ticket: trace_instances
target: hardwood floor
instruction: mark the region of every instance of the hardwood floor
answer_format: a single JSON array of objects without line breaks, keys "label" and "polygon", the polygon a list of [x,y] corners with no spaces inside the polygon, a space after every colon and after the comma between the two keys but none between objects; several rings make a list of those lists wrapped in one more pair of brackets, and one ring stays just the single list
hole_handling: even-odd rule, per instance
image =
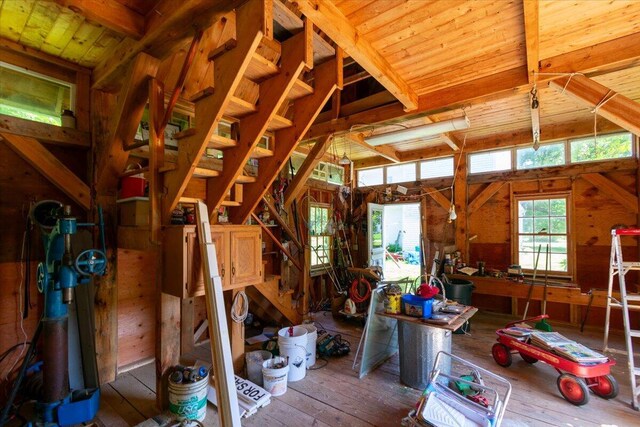
[{"label": "hardwood floor", "polygon": [[[330,359],[325,367],[307,372],[306,378],[298,382],[289,384],[287,394],[273,399],[272,403],[242,423],[246,426],[346,426],[397,426],[419,398],[420,391],[403,386],[399,381],[399,368],[397,355],[361,380],[351,368],[362,329],[360,324],[333,319],[330,313],[317,313],[314,320],[333,334],[338,332],[351,343],[351,352],[347,357]],[[556,386],[557,373],[552,367],[539,363],[531,366],[515,354],[510,368],[502,368],[493,361],[490,348],[495,340],[495,330],[511,320],[510,316],[479,313],[472,319],[471,335],[453,335],[453,353],[495,373],[504,377],[511,382],[513,389],[502,426],[640,426],[640,413],[632,410],[630,406],[631,393],[625,355],[613,355],[618,361],[612,372],[621,387],[617,398],[607,401],[592,395],[587,405],[580,407],[573,406],[563,399]],[[114,382],[103,387],[99,420],[106,426],[116,427],[134,425],[157,414],[155,407],[155,369],[152,363],[118,376]],[[557,326],[551,318],[550,323],[557,331],[597,350],[602,345],[602,331],[587,329],[583,335],[575,328]],[[219,426],[213,406],[209,404],[205,426]],[[191,357],[209,360],[209,348],[199,346]],[[614,335],[614,345],[622,349],[622,338]]]}]

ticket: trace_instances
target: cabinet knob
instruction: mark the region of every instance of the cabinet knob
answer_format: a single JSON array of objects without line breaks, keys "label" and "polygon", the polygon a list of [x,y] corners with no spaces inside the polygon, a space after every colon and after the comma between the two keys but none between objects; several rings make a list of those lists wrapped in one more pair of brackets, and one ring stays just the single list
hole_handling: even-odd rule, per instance
[{"label": "cabinet knob", "polygon": [[235,267],[232,263],[232,275],[235,276]]},{"label": "cabinet knob", "polygon": [[221,278],[224,278],[225,274],[225,271],[224,264],[221,269]]}]

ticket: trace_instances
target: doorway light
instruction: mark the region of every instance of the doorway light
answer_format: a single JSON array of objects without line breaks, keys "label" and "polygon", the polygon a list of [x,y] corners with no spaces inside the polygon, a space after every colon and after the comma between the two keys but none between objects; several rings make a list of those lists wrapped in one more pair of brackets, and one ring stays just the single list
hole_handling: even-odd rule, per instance
[{"label": "doorway light", "polygon": [[465,116],[440,122],[431,123],[406,129],[365,137],[365,141],[370,145],[377,146],[391,143],[411,140],[440,134],[453,131],[466,129],[470,127],[470,122],[467,116]]}]

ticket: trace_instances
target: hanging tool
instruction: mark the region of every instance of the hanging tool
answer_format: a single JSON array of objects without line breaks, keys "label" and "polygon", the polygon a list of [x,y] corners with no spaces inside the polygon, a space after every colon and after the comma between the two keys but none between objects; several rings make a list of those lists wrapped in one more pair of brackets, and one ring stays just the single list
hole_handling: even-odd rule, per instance
[{"label": "hanging tool", "polygon": [[[543,297],[541,309],[542,309],[542,315],[546,314],[547,293],[548,283],[548,272],[550,268],[550,248],[548,243],[546,246],[545,275],[545,280],[543,292]],[[543,318],[535,324],[534,328],[542,331],[551,332],[552,328],[550,324],[546,321],[546,318]]]},{"label": "hanging tool", "polygon": [[589,297],[589,299],[585,312],[584,316],[581,323],[580,332],[584,332],[584,328],[588,315],[588,314],[592,305],[594,297],[594,288],[590,289],[588,293]]},{"label": "hanging tool", "polygon": [[533,291],[535,284],[535,282],[539,258],[541,251],[541,244],[539,244],[536,258],[533,271],[532,282],[529,289],[525,307],[523,316],[522,320],[526,319]]}]

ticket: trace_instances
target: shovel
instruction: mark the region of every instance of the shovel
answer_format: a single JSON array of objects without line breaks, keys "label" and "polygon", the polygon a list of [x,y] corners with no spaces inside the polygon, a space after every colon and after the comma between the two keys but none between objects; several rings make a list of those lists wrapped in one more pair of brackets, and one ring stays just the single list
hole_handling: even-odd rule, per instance
[{"label": "shovel", "polygon": [[529,289],[525,307],[523,316],[522,320],[526,319],[533,291],[535,285],[535,281],[540,254],[541,252],[541,244],[539,244],[536,258],[533,271],[532,282]]},{"label": "shovel", "polygon": [[[547,244],[546,247],[545,277],[544,289],[543,290],[542,311],[541,309],[543,315],[546,314],[547,293],[548,281],[548,271],[550,267],[550,251],[549,244]],[[545,320],[547,319],[543,319],[535,324],[534,328],[542,331],[551,332],[552,328],[550,324]]]}]

